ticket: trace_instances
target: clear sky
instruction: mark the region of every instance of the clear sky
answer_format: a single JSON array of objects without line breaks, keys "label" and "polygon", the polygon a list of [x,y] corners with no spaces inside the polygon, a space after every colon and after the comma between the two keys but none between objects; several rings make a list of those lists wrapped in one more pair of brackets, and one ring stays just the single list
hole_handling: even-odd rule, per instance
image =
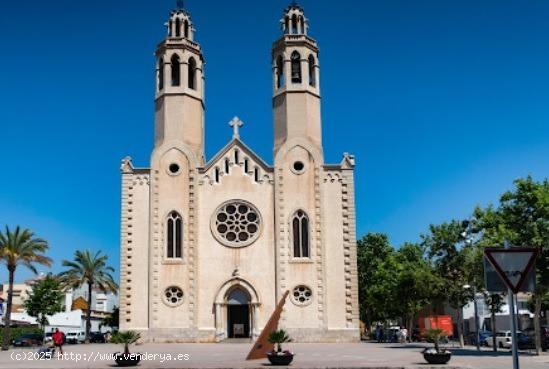
[{"label": "clear sky", "polygon": [[[468,216],[476,204],[494,203],[501,192],[512,187],[512,179],[530,174],[539,180],[549,174],[549,1],[537,0],[506,1],[502,0],[404,0],[338,1],[300,0],[310,20],[310,34],[319,41],[325,160],[338,164],[344,151],[356,154],[357,235],[372,231],[388,232],[394,244],[417,240],[430,224]],[[63,0],[39,1],[4,1],[0,10],[0,158],[0,224],[27,226],[51,243],[50,256],[56,260],[54,271],[60,271],[60,259],[70,258],[77,248],[103,249],[118,270],[120,186],[119,161],[130,154],[137,166],[148,166],[153,139],[154,49],[165,34],[164,23],[176,0],[86,1]],[[206,150],[208,159],[232,137],[227,122],[236,114],[246,123],[241,132],[243,140],[268,162],[272,163],[272,130],[270,47],[280,34],[278,21],[288,0],[251,1],[186,0],[206,57]],[[23,269],[17,275],[18,281],[31,275]],[[8,278],[2,266],[0,282]]]}]

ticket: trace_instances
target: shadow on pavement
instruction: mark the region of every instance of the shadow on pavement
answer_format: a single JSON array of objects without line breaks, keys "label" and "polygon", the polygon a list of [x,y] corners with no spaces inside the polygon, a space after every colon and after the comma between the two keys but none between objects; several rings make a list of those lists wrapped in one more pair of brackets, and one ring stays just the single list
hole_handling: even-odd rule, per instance
[{"label": "shadow on pavement", "polygon": [[[473,348],[465,348],[451,347],[442,345],[441,347],[451,351],[453,356],[463,356],[486,357],[493,357],[510,356],[512,355],[511,351],[501,351],[499,350],[496,352],[489,350],[484,350],[478,351]],[[423,349],[430,346],[419,344],[387,345],[379,344],[384,346],[382,348],[397,349]],[[531,352],[519,351],[519,355],[524,357],[531,356],[535,356],[535,354]]]}]

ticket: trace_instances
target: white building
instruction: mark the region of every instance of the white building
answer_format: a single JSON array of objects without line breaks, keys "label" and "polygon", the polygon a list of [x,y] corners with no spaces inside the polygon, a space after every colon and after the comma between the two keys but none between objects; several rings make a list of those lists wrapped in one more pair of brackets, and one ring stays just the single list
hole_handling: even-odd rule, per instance
[{"label": "white building", "polygon": [[[355,228],[354,182],[354,157],[345,153],[339,164],[325,164],[323,154],[318,43],[309,36],[308,21],[301,7],[293,3],[284,12],[281,22],[282,34],[274,43],[272,49],[274,156],[272,166],[252,151],[241,139],[239,133],[243,123],[235,117],[231,122],[232,138],[213,158],[206,160],[204,153],[205,91],[204,60],[200,45],[195,41],[195,30],[189,13],[183,9],[172,10],[167,23],[167,37],[156,47],[157,73],[155,104],[155,138],[150,167],[137,169],[128,157],[122,163],[121,266],[120,310],[121,328],[140,331],[145,339],[157,341],[218,341],[233,337],[257,337],[286,290],[291,292],[279,322],[296,341],[320,342],[359,341],[359,320]],[[249,130],[265,122],[249,122]],[[266,57],[258,54],[255,59],[259,62]]]}]

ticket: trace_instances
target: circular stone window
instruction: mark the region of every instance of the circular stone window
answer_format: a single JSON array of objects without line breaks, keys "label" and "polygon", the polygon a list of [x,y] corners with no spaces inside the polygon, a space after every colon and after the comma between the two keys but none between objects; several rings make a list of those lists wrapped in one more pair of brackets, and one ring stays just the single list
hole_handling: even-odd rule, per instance
[{"label": "circular stone window", "polygon": [[293,302],[297,305],[304,306],[309,304],[312,300],[312,290],[308,287],[304,285],[299,285],[294,288],[292,294],[292,302]]},{"label": "circular stone window", "polygon": [[212,230],[213,234],[218,241],[227,246],[234,247],[242,247],[247,246],[254,242],[259,237],[261,229],[261,217],[258,210],[251,204],[242,200],[234,200],[225,203],[218,208],[214,214],[211,223]]},{"label": "circular stone window", "polygon": [[176,286],[171,286],[167,288],[166,289],[164,293],[164,301],[167,305],[175,307],[176,306],[180,305],[183,301],[183,297],[184,295],[182,289]]},{"label": "circular stone window", "polygon": [[292,171],[297,174],[302,174],[305,170],[305,164],[301,161],[295,161],[291,166]]},{"label": "circular stone window", "polygon": [[180,170],[180,166],[176,163],[171,163],[168,168],[168,170],[169,174],[174,175],[175,175],[179,174]]}]

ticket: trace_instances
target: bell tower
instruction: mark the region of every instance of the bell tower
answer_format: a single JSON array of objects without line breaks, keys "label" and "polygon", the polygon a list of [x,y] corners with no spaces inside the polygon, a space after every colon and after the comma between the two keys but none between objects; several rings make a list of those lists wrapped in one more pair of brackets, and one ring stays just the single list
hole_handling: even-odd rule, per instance
[{"label": "bell tower", "polygon": [[171,11],[167,24],[167,36],[157,47],[155,55],[157,59],[156,72],[155,117],[155,148],[171,141],[177,141],[183,144],[194,153],[202,165],[204,158],[204,60],[200,46],[194,39],[195,30],[189,12],[183,8],[182,1],[178,1],[175,9]]},{"label": "bell tower", "polygon": [[284,10],[283,16],[280,21],[283,34],[273,45],[272,51],[273,83],[274,137],[274,156],[285,142],[294,138],[306,139],[322,153],[320,100],[318,50],[317,42],[312,38],[308,36],[309,25],[303,9],[295,1]]}]

